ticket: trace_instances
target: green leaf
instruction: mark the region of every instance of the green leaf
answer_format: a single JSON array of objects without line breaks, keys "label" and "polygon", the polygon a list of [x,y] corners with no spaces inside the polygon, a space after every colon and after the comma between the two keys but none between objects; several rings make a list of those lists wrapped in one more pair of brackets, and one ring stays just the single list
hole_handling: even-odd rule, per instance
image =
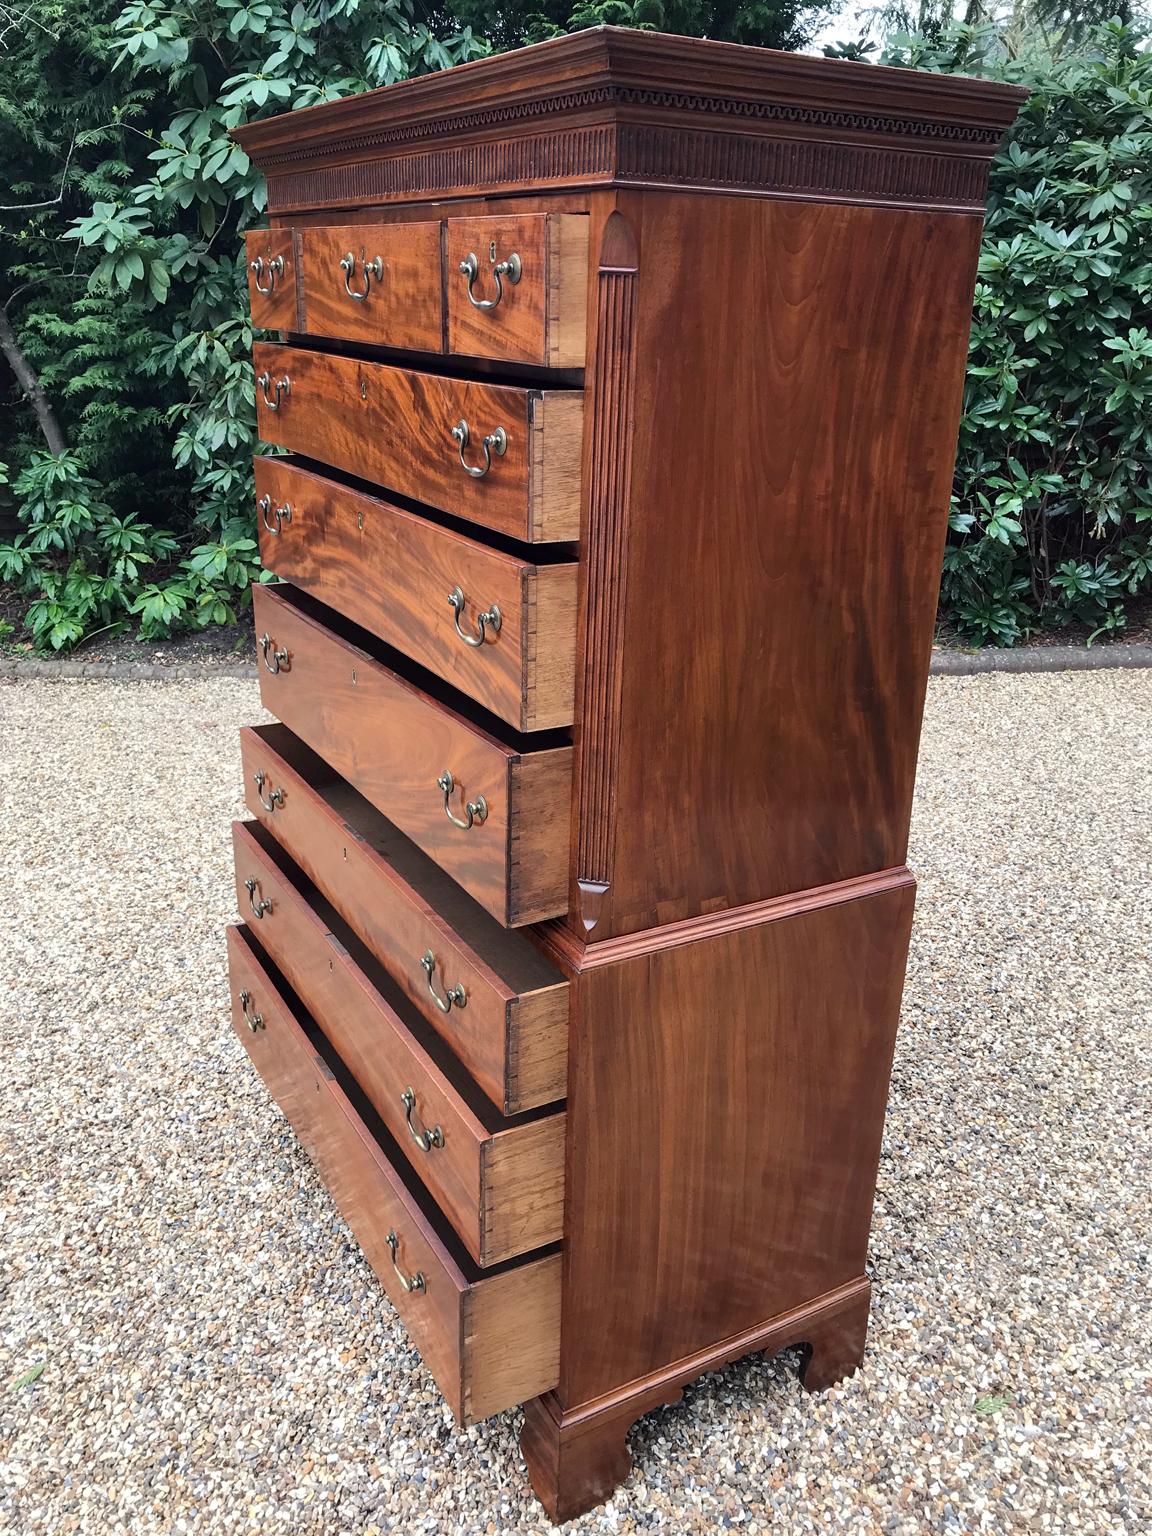
[{"label": "green leaf", "polygon": [[46,1369],[46,1362],[40,1362],[9,1384],[9,1391],[18,1391],[37,1382]]}]

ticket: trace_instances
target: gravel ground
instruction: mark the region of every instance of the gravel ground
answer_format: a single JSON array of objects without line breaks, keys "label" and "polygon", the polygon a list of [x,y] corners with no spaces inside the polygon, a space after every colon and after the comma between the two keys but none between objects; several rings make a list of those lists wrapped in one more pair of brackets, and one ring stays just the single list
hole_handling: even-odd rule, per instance
[{"label": "gravel ground", "polygon": [[[0,1313],[0,1530],[42,1535],[174,1532],[311,1536],[545,1531],[517,1453],[518,1414],[460,1433],[227,1025],[222,927],[232,914],[228,818],[240,811],[235,727],[260,716],[254,682],[25,683],[0,687],[5,889],[0,934],[5,1066],[0,1091],[3,1304]],[[912,856],[922,888],[873,1237],[876,1301],[868,1360],[854,1380],[816,1399],[800,1393],[792,1360],[744,1362],[690,1388],[682,1405],[650,1415],[631,1436],[637,1469],[612,1503],[568,1528],[579,1532],[1072,1532],[1143,1533],[1152,1528],[1151,1318],[1148,1263],[1150,984],[1148,894],[1152,881],[1152,672],[935,680],[931,688]]]}]

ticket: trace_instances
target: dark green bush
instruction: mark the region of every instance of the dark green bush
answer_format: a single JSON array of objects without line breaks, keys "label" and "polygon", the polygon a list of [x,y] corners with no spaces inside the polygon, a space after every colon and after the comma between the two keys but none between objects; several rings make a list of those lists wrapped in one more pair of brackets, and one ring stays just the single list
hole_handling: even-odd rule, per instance
[{"label": "dark green bush", "polygon": [[1039,628],[1083,623],[1094,635],[1124,628],[1126,600],[1152,591],[1152,55],[1137,32],[1113,22],[1095,32],[1083,52],[1045,68],[998,61],[995,35],[962,27],[938,42],[904,38],[888,51],[885,62],[964,73],[995,74],[1030,86],[1033,93],[993,169],[990,202],[981,257],[941,606],[943,618],[971,640],[1008,646]]},{"label": "dark green bush", "polygon": [[[13,500],[23,529],[0,549],[0,576],[24,594],[34,642],[42,649],[62,649],[95,632],[138,626],[146,637],[233,619],[259,569],[250,488],[255,426],[241,232],[262,208],[263,184],[227,130],[248,118],[349,94],[474,56],[486,47],[444,14],[439,35],[416,17],[412,0],[129,0],[56,0],[5,33],[0,71],[0,185],[13,189],[0,212],[0,348],[37,373],[44,398],[39,424],[27,411],[0,413],[0,496]],[[0,380],[13,404],[26,389]]]},{"label": "dark green bush", "polygon": [[[150,636],[231,618],[258,568],[249,487],[254,424],[240,232],[259,210],[262,185],[226,130],[243,119],[347,94],[481,53],[488,46],[439,9],[419,23],[411,0],[129,0],[52,0],[29,25],[5,33],[0,86],[0,184],[12,189],[0,216],[0,344],[37,372],[53,422],[47,427],[21,406],[24,384],[1,385],[0,438],[0,503],[16,506],[22,530],[0,549],[0,576],[23,592],[36,644],[60,650],[97,631],[138,625]],[[1124,627],[1126,604],[1152,588],[1152,56],[1137,33],[1115,23],[1100,29],[1070,57],[1044,67],[1005,62],[1002,38],[973,28],[893,42],[884,61],[920,68],[998,75],[1028,84],[1034,93],[993,171],[942,596],[944,621],[973,640],[1009,645],[1040,627],[1084,623],[1092,634]],[[618,20],[795,41],[812,6],[620,0]],[[557,0],[548,7],[522,4],[497,20],[512,40],[607,14],[616,0]]]}]

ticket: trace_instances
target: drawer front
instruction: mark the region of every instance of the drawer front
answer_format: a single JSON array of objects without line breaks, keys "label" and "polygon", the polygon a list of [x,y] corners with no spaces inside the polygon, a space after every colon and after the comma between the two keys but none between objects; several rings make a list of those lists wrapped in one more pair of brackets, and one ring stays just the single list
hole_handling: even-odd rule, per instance
[{"label": "drawer front", "polygon": [[266,457],[254,461],[263,563],[454,685],[521,731],[569,726],[574,714],[577,565],[537,565],[493,549],[380,500],[295,466],[289,459]]},{"label": "drawer front", "polygon": [[291,231],[271,229],[248,232],[245,236],[249,295],[252,322],[255,327],[278,331],[294,331],[297,327],[296,268]]},{"label": "drawer front", "polygon": [[247,807],[276,838],[383,967],[427,1023],[431,1024],[495,1106],[508,1116],[558,1101],[566,1092],[568,984],[527,939],[502,927],[388,821],[281,724],[240,731]]},{"label": "drawer front", "polygon": [[253,348],[258,426],[263,440],[357,475],[445,511],[524,540],[572,540],[578,537],[582,392],[545,391],[470,382],[282,345],[259,343]]},{"label": "drawer front", "polygon": [[310,227],[299,230],[301,313],[300,330],[313,334],[438,353],[443,350],[443,300],[441,276],[441,234],[438,220],[403,224]]},{"label": "drawer front", "polygon": [[563,368],[584,368],[588,270],[588,216],[576,214],[532,214],[515,216],[453,218],[447,221],[445,262],[450,352]]},{"label": "drawer front", "polygon": [[247,931],[233,927],[227,932],[233,1025],[245,1048],[314,1164],[459,1422],[467,1425],[548,1390],[558,1382],[560,1279],[560,1254],[553,1254],[485,1276],[475,1268],[408,1185],[347,1096],[302,1020],[292,1013]]},{"label": "drawer front", "polygon": [[559,915],[566,910],[572,749],[566,746],[518,753],[413,686],[359,646],[332,631],[303,608],[291,590],[258,585],[253,590],[262,702],[503,923],[511,927]]},{"label": "drawer front", "polygon": [[[237,907],[259,941],[318,1024],[474,1258],[481,1265],[497,1263],[559,1240],[563,1232],[563,1113],[513,1126],[482,1101],[487,1117],[482,1119],[467,1095],[451,1081],[420,1040],[411,1031],[344,941],[356,942],[337,916],[300,888],[303,878],[267,831],[255,824],[233,823]],[[504,1170],[496,1186],[490,1177],[491,1169]]]}]

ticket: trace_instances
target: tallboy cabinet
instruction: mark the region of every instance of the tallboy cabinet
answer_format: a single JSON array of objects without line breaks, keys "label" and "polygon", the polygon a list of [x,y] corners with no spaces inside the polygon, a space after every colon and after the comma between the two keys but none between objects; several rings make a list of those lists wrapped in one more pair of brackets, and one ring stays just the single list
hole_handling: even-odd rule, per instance
[{"label": "tallboy cabinet", "polygon": [[462,1422],[526,1403],[522,1445],[532,1483],[557,1521],[604,1499],[626,1472],[628,1426],[695,1376],[750,1351],[803,1346],[803,1384],[826,1387],[861,1361],[869,1303],[866,1246],[913,903],[906,844],[988,165],[1023,96],[1010,86],[600,28],[237,131],[268,182],[271,228],[248,234],[256,388],[260,436],[280,451],[256,462],[262,558],[280,582],[254,592],[263,702],[282,724],[242,733],[250,821],[235,828],[238,901],[247,923],[229,934],[235,1023]]}]

